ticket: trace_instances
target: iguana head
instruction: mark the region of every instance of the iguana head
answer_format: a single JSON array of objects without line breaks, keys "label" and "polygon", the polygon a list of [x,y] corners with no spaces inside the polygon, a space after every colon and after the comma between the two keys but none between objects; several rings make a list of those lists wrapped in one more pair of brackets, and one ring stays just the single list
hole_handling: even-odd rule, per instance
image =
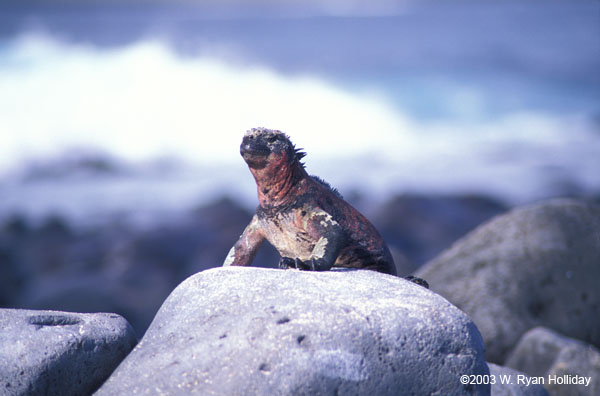
[{"label": "iguana head", "polygon": [[263,128],[253,128],[244,135],[240,149],[240,153],[247,164],[257,183],[259,200],[263,204],[277,204],[279,200],[284,199],[287,192],[305,173],[301,159],[306,155],[294,146],[287,135],[280,131]]}]

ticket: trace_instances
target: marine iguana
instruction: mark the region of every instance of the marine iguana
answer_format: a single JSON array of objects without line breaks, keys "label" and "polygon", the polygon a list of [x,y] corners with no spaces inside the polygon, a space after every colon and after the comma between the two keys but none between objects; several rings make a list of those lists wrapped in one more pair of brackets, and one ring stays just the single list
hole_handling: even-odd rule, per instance
[{"label": "marine iguana", "polygon": [[[317,271],[325,271],[335,267],[367,269],[397,275],[393,259],[387,246],[373,225],[360,213],[343,199],[339,192],[318,177],[308,175],[301,160],[307,154],[294,146],[287,135],[280,131],[263,128],[253,128],[244,135],[240,148],[240,152],[256,181],[259,205],[251,221],[229,252],[223,266],[246,266],[251,264],[261,244],[267,239],[282,255],[278,267]],[[413,277],[406,278],[425,287],[427,282]]]}]

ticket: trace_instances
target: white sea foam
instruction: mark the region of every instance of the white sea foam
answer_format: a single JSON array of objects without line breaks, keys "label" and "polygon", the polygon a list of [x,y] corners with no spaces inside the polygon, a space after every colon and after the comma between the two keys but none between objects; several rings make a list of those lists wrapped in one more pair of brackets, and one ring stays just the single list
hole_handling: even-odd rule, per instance
[{"label": "white sea foam", "polygon": [[70,46],[38,37],[26,36],[14,42],[3,52],[0,79],[0,116],[3,132],[0,147],[3,165],[20,157],[60,151],[71,146],[95,146],[123,157],[136,160],[168,154],[196,162],[237,161],[240,135],[249,127],[264,126],[281,129],[287,132],[314,154],[327,155],[339,153],[352,154],[389,147],[407,128],[406,121],[380,99],[348,94],[323,81],[310,77],[284,78],[266,69],[246,68],[231,65],[215,59],[180,59],[159,42],[144,42],[117,50],[99,50],[78,46]]},{"label": "white sea foam", "polygon": [[[587,190],[600,190],[600,141],[597,124],[579,115],[548,114],[529,111],[505,114],[493,119],[473,121],[463,117],[458,120],[424,120],[415,118],[372,90],[365,92],[350,91],[314,76],[293,76],[277,74],[266,67],[255,67],[208,57],[180,57],[159,41],[144,41],[115,49],[105,49],[69,44],[37,35],[22,35],[0,48],[0,169],[5,173],[25,159],[58,154],[71,147],[95,147],[132,162],[167,156],[176,157],[199,166],[219,164],[243,169],[237,149],[243,132],[250,127],[263,126],[284,130],[309,153],[308,167],[342,189],[358,188],[375,195],[410,190],[441,192],[482,191],[521,201],[548,195],[557,183],[572,182]],[[26,200],[27,192],[13,183],[4,193],[3,202],[12,202],[11,210]],[[232,183],[211,173],[196,185],[199,191],[219,191],[219,186]],[[245,192],[255,189],[245,171],[238,180]],[[186,177],[186,192],[193,188]],[[133,190],[129,195],[136,196],[140,190]],[[151,190],[159,192],[153,181]]]}]

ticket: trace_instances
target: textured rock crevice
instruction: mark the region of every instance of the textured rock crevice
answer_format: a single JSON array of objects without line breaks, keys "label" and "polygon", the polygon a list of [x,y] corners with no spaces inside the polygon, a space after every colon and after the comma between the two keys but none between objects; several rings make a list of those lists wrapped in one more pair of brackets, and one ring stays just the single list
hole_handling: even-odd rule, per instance
[{"label": "textured rock crevice", "polygon": [[87,395],[99,387],[102,383],[133,348],[136,342],[136,337],[129,323],[123,318],[114,314],[81,314],[64,312],[0,309],[0,395]]},{"label": "textured rock crevice", "polygon": [[580,396],[594,396],[600,394],[600,350],[588,344],[571,338],[565,337],[552,330],[542,327],[537,327],[525,333],[507,359],[506,366],[522,371],[530,375],[547,379],[551,376],[572,378],[576,376],[589,378],[590,380],[587,386],[583,384],[560,384],[547,382],[545,386],[552,396],[566,396],[576,394]]},{"label": "textured rock crevice", "polygon": [[495,218],[473,231],[418,271],[416,275],[427,280],[432,290],[440,294],[471,316],[481,332],[486,346],[487,360],[501,364],[523,334],[533,327],[544,326],[599,347],[600,343],[600,289],[598,285],[600,272],[600,207],[579,201],[561,199],[518,208]]}]

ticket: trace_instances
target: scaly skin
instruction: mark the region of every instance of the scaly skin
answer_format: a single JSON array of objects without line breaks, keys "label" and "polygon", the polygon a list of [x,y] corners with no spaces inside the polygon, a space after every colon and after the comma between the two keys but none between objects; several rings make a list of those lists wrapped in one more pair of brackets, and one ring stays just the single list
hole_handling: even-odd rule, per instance
[{"label": "scaly skin", "polygon": [[371,223],[322,180],[308,175],[300,160],[305,154],[295,148],[287,136],[280,131],[257,128],[245,133],[240,149],[241,153],[256,181],[259,201],[259,206],[250,223],[228,254],[223,266],[246,266],[251,264],[260,246],[266,239],[277,249],[282,257],[279,267],[323,271],[336,267],[368,269],[395,275],[396,269],[388,247]]}]

